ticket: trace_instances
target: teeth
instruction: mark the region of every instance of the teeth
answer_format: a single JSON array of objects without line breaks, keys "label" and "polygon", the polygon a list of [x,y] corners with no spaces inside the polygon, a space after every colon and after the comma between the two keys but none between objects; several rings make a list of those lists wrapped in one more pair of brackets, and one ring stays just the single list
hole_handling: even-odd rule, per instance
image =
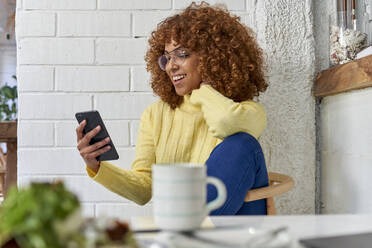
[{"label": "teeth", "polygon": [[181,75],[173,76],[173,81],[176,81],[182,79],[187,75],[185,74]]}]

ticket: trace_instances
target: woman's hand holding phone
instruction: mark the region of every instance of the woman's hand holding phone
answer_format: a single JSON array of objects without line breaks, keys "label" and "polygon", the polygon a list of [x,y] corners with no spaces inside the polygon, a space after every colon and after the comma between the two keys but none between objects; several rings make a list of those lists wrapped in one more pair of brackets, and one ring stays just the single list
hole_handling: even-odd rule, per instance
[{"label": "woman's hand holding phone", "polygon": [[89,168],[96,172],[98,172],[100,162],[96,158],[100,155],[106,152],[112,148],[110,146],[102,147],[109,143],[110,138],[108,137],[101,141],[95,143],[91,145],[90,144],[91,139],[98,134],[102,127],[98,126],[90,131],[84,135],[83,131],[85,126],[86,126],[87,122],[86,120],[83,120],[76,129],[77,139],[77,148],[79,151],[81,156]]}]

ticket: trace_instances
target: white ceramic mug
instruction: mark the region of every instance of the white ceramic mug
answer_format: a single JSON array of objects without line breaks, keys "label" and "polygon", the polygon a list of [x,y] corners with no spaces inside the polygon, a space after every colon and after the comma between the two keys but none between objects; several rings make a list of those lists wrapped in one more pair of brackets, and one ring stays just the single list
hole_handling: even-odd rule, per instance
[{"label": "white ceramic mug", "polygon": [[[165,230],[180,231],[191,230],[199,228],[204,218],[212,211],[222,206],[226,199],[226,188],[222,181],[214,177],[207,177],[206,172],[206,166],[202,164],[182,163],[173,163],[171,164],[154,164],[152,168],[152,189],[154,208],[154,220],[157,227]],[[206,204],[206,190],[208,182],[212,184],[217,188],[218,195],[216,199]]]}]

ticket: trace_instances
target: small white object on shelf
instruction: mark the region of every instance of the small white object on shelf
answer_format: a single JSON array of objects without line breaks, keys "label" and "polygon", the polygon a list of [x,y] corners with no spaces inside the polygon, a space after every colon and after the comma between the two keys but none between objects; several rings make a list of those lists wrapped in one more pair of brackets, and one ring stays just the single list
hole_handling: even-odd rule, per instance
[{"label": "small white object on shelf", "polygon": [[367,34],[363,33],[358,30],[346,29],[341,28],[337,26],[331,25],[330,42],[330,61],[332,65],[343,64],[355,59],[357,53],[363,49],[367,44]]},{"label": "small white object on shelf", "polygon": [[366,48],[359,52],[356,57],[358,59],[371,55],[372,55],[372,46],[370,46]]}]

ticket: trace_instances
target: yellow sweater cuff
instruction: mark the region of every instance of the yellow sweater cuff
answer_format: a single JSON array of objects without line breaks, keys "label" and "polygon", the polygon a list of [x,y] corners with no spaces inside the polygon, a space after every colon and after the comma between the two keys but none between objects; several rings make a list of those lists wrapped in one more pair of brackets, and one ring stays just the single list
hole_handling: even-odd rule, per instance
[{"label": "yellow sweater cuff", "polygon": [[97,173],[91,169],[87,166],[86,165],[86,170],[89,177],[94,178],[95,177]]}]

